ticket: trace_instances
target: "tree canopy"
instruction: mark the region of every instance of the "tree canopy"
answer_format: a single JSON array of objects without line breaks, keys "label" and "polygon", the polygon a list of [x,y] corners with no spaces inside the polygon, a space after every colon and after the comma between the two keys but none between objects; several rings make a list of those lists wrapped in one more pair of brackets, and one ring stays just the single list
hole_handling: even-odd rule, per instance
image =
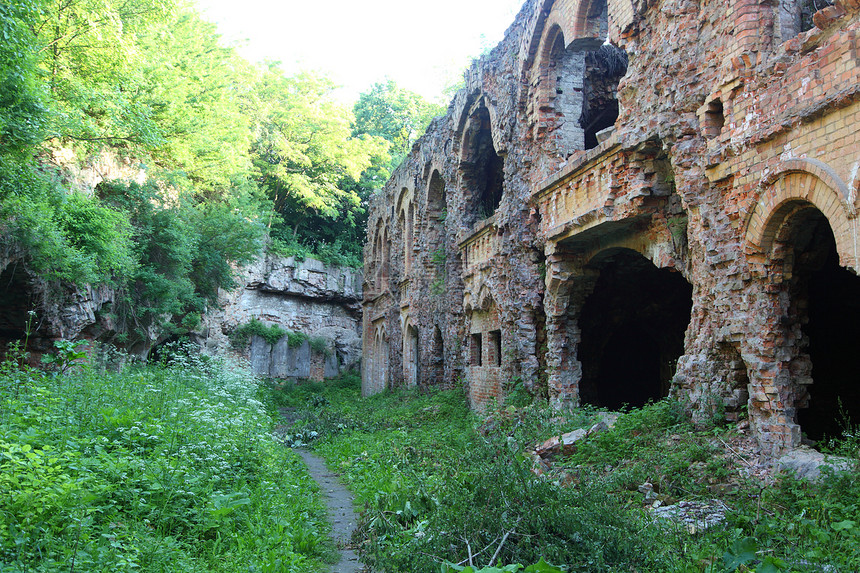
[{"label": "tree canopy", "polygon": [[[306,72],[287,77],[275,64],[260,66],[249,63],[221,41],[214,25],[203,20],[191,5],[171,0],[18,0],[0,7],[0,237],[25,252],[30,269],[50,281],[112,285],[125,295],[116,311],[130,339],[190,327],[219,289],[232,285],[233,266],[258,254],[267,233],[271,248],[286,254],[313,255],[339,263],[360,264],[368,198],[373,189],[379,189],[439,108],[388,80],[376,84],[351,107],[334,98],[335,84],[323,75]],[[66,183],[66,174],[54,164],[53,155],[59,148],[76,155],[80,164],[105,149],[145,171],[146,183],[104,182],[90,195]]]},{"label": "tree canopy", "polygon": [[362,93],[354,106],[355,124],[353,135],[365,134],[382,137],[391,143],[391,152],[396,166],[407,154],[412,144],[425,130],[434,117],[444,114],[445,110],[443,106],[429,102],[418,94],[399,87],[392,79],[375,83],[368,92]]}]

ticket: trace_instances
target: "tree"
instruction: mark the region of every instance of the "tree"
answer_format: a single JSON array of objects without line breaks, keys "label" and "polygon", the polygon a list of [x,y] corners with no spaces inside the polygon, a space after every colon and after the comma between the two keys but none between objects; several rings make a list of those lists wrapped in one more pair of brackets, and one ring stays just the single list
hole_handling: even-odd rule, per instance
[{"label": "tree", "polygon": [[72,140],[96,148],[105,145],[154,147],[162,141],[151,116],[151,110],[135,99],[145,80],[140,72],[143,55],[137,42],[139,35],[172,13],[173,3],[169,0],[62,0],[43,3],[44,7],[33,23],[32,31],[41,51],[41,64],[46,73],[55,111],[52,115],[53,136],[65,141]]},{"label": "tree", "polygon": [[444,107],[427,101],[420,95],[397,86],[393,80],[388,80],[374,84],[370,91],[359,95],[359,99],[354,106],[355,121],[353,136],[365,134],[379,136],[392,143],[392,168],[400,163],[408,152],[413,142],[422,135],[433,118],[446,112]]},{"label": "tree", "polygon": [[[249,114],[256,124],[257,135],[252,151],[259,182],[273,203],[273,209],[284,226],[291,229],[293,238],[318,239],[319,225],[340,222],[355,227],[355,217],[362,209],[361,198],[353,186],[375,158],[387,158],[388,143],[381,138],[369,135],[351,136],[352,115],[350,110],[335,102],[330,95],[336,86],[329,79],[311,73],[302,73],[294,77],[285,77],[277,67],[272,66],[262,73],[249,106]],[[277,218],[270,221],[277,227]]]},{"label": "tree", "polygon": [[37,67],[38,63],[35,39],[31,30],[39,15],[38,3],[23,1],[0,4],[0,71],[0,157],[26,152],[36,143],[42,139],[45,128],[46,115]]},{"label": "tree", "polygon": [[140,49],[145,55],[142,74],[144,79],[137,100],[149,110],[162,142],[151,152],[156,162],[166,169],[179,170],[193,182],[198,193],[223,197],[234,191],[237,177],[243,178],[250,174],[251,164],[249,151],[253,136],[252,127],[244,107],[254,88],[255,74],[253,67],[237,55],[234,49],[222,46],[214,25],[203,20],[192,10],[182,10],[147,30],[140,39]]}]

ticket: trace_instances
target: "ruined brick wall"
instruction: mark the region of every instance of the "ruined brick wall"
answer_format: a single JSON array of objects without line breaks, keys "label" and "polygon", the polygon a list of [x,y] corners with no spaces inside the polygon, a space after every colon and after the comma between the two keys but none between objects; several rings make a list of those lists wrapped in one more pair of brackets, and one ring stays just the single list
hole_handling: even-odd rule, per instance
[{"label": "ruined brick wall", "polygon": [[[519,379],[533,392],[546,393],[559,405],[587,402],[609,407],[676,394],[698,418],[719,414],[733,420],[747,412],[761,444],[774,453],[800,444],[801,431],[822,436],[837,400],[859,402],[860,394],[846,381],[853,375],[842,350],[860,341],[860,287],[844,269],[857,270],[858,113],[860,2],[837,0],[819,11],[812,0],[529,0],[495,51],[475,63],[445,116],[437,119],[372,203],[365,256],[364,387],[367,393],[392,385],[465,383],[476,408],[503,396],[505,383]],[[480,366],[471,351],[477,333],[483,346]]]}]

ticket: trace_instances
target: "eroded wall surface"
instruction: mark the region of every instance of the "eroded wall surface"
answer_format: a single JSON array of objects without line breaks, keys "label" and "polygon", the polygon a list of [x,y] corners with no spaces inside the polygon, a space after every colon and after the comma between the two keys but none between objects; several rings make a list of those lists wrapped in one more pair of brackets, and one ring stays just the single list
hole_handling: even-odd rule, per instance
[{"label": "eroded wall surface", "polygon": [[762,446],[775,453],[832,433],[840,405],[859,418],[860,391],[851,357],[860,340],[860,294],[856,213],[859,163],[860,5],[856,0],[528,0],[498,47],[474,64],[445,115],[434,122],[371,205],[365,260],[363,331],[363,386],[366,394],[393,386],[466,384],[472,404],[479,409],[520,383],[559,404],[636,405],[673,393],[697,418],[748,416]]},{"label": "eroded wall surface", "polygon": [[[269,254],[242,270],[239,289],[220,292],[218,305],[207,314],[201,339],[209,351],[218,354],[237,352],[249,360],[254,371],[261,376],[280,379],[310,378],[320,380],[333,377],[346,370],[359,368],[361,358],[360,325],[361,321],[362,275],[360,270],[329,265],[314,259],[298,260],[294,257],[282,257]],[[259,336],[253,336],[239,348],[230,339],[230,334],[252,320],[326,341],[326,351],[314,350],[307,340],[292,348],[286,337],[271,345]]]}]

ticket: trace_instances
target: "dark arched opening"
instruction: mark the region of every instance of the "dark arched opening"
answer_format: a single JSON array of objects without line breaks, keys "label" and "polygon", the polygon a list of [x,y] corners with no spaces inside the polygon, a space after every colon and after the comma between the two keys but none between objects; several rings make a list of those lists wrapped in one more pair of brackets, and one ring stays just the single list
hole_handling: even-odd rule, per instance
[{"label": "dark arched opening", "polygon": [[437,325],[433,331],[432,350],[429,359],[430,384],[442,384],[444,381],[444,340],[440,329]]},{"label": "dark arched opening", "polygon": [[613,126],[618,118],[619,110],[617,95],[620,80],[627,73],[628,59],[626,51],[606,42],[599,49],[587,52],[585,59],[585,72],[583,84],[584,100],[580,125],[584,131],[585,149],[592,149],[599,144],[598,133]]},{"label": "dark arched opening", "polygon": [[[14,262],[6,267],[0,274],[0,360],[8,358],[17,359],[22,358],[25,351],[34,353],[29,356],[31,363],[38,364],[38,357],[40,353],[52,350],[52,345],[45,332],[39,330],[42,325],[39,315],[29,313],[37,308],[38,302],[31,277],[21,264]],[[19,344],[16,356],[7,356],[10,346]],[[22,347],[26,339],[28,348]]]},{"label": "dark arched opening", "polygon": [[418,330],[413,325],[409,324],[406,329],[406,338],[404,352],[405,374],[407,387],[413,387],[417,385],[420,378],[420,357],[419,334]]},{"label": "dark arched opening", "polygon": [[434,170],[428,186],[425,228],[425,234],[427,241],[427,252],[432,260],[440,260],[445,254],[447,209],[447,200],[445,183],[438,170]]},{"label": "dark arched opening", "polygon": [[584,402],[616,410],[625,404],[639,408],[650,401],[667,396],[677,361],[684,351],[684,334],[689,323],[692,304],[692,288],[681,274],[671,269],[659,269],[639,253],[624,249],[605,254],[589,264],[599,271],[594,290],[585,300],[578,321],[581,333],[578,358],[582,365],[582,378],[580,384],[580,398]]},{"label": "dark arched opening", "polygon": [[808,438],[816,441],[841,435],[846,416],[856,424],[860,419],[860,370],[856,361],[856,353],[860,343],[860,278],[840,266],[833,233],[826,217],[817,209],[811,206],[798,212],[791,218],[789,236],[792,257],[791,302],[791,315],[800,323],[803,336],[801,342],[811,361],[812,385],[803,385],[799,390],[800,398],[797,404],[797,421]]},{"label": "dark arched opening", "polygon": [[482,105],[469,119],[463,141],[461,162],[464,191],[467,198],[468,216],[473,222],[485,219],[493,215],[501,202],[504,177],[504,161],[498,154],[493,143],[489,110]]}]

